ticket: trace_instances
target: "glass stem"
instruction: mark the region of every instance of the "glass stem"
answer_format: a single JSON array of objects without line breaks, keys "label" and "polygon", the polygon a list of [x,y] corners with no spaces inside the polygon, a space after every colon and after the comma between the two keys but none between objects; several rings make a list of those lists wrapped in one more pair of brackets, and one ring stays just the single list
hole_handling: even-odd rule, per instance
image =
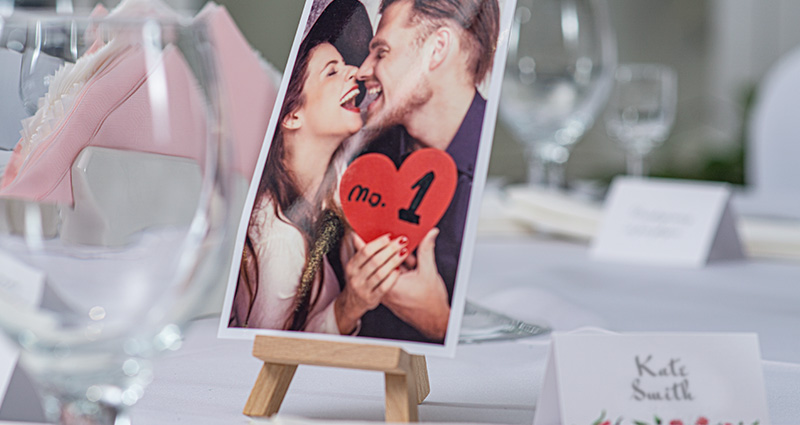
[{"label": "glass stem", "polygon": [[527,180],[528,185],[533,186],[541,186],[547,183],[547,163],[540,153],[533,147],[528,147],[525,152],[526,156],[528,169]]},{"label": "glass stem", "polygon": [[526,150],[526,155],[528,163],[528,184],[534,186],[538,186],[553,190],[562,190],[566,188],[565,165],[569,157],[569,150],[558,145],[545,143],[539,146],[534,145]]},{"label": "glass stem", "polygon": [[637,150],[630,150],[626,157],[626,162],[627,174],[634,177],[641,178],[647,175],[649,171],[647,168],[645,154]]},{"label": "glass stem", "polygon": [[558,191],[562,190],[566,188],[565,169],[564,164],[559,162],[554,161],[550,161],[547,165],[547,184],[546,186],[549,190]]}]

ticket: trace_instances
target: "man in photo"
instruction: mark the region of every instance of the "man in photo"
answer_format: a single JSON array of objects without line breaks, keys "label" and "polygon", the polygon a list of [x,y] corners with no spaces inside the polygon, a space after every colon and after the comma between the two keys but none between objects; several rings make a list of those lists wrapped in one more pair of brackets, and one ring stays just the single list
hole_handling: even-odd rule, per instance
[{"label": "man in photo", "polygon": [[357,79],[366,83],[369,103],[364,131],[371,140],[367,152],[380,152],[391,158],[398,167],[413,150],[425,147],[446,151],[454,159],[458,172],[457,188],[450,205],[438,224],[424,239],[417,250],[415,267],[404,272],[391,290],[384,297],[380,306],[362,317],[360,335],[425,342],[442,342],[446,333],[481,132],[486,101],[476,89],[490,72],[498,37],[499,25],[499,6],[497,0],[383,0],[380,7],[381,17],[376,33],[369,45],[370,54],[358,70]]}]

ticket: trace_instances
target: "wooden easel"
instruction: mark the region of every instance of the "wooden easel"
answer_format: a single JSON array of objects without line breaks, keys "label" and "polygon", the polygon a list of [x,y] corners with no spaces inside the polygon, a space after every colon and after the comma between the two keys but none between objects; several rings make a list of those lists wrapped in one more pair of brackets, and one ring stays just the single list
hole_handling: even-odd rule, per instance
[{"label": "wooden easel", "polygon": [[244,408],[244,414],[250,416],[270,416],[278,412],[298,365],[309,365],[378,371],[385,372],[385,421],[390,422],[418,422],[418,406],[426,398],[430,391],[425,356],[410,354],[398,347],[322,341],[266,336],[259,335],[254,339],[253,356],[265,362]]}]

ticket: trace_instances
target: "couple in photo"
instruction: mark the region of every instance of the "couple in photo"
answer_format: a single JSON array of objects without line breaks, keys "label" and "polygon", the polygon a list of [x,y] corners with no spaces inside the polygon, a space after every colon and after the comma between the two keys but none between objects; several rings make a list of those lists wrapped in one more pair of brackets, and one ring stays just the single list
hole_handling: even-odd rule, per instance
[{"label": "couple in photo", "polygon": [[[446,334],[486,103],[477,88],[490,73],[498,37],[500,12],[497,0],[382,0],[375,34],[365,6],[357,0],[320,1],[315,3],[290,78],[250,218],[228,327],[290,330],[373,337],[442,344]],[[437,226],[426,235],[415,252],[407,250],[408,239],[401,235],[387,235],[365,242],[347,226],[338,197],[338,180],[346,164],[359,154],[376,151],[390,157],[398,167],[409,154],[419,148],[435,148],[449,153],[459,170],[455,195]]]}]

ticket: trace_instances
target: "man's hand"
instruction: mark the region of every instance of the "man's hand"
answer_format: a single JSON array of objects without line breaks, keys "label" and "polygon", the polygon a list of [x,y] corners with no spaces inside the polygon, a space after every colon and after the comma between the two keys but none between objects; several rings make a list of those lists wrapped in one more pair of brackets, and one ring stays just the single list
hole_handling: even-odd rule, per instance
[{"label": "man's hand", "polygon": [[416,268],[412,270],[406,270],[402,273],[389,291],[383,296],[382,303],[401,319],[432,340],[440,341],[444,339],[450,314],[450,306],[448,300],[448,292],[436,266],[434,250],[436,237],[440,234],[438,228],[433,228],[425,237],[419,245],[416,264]]}]

